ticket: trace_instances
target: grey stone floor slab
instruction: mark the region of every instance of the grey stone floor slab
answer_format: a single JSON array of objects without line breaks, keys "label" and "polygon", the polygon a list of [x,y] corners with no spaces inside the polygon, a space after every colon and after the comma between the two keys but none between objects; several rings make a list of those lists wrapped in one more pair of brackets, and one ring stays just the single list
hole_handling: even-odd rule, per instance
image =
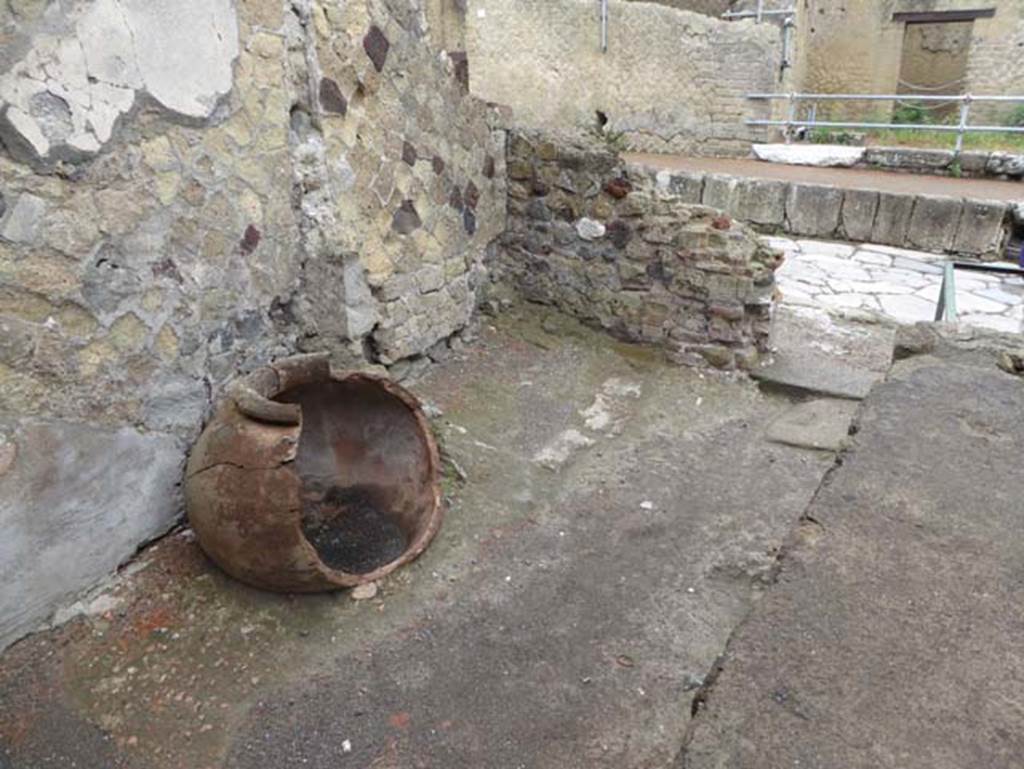
[{"label": "grey stone floor slab", "polygon": [[780,548],[831,465],[831,456],[768,442],[764,430],[792,404],[787,398],[765,394],[750,382],[700,374],[660,362],[660,355],[617,342],[531,308],[529,321],[506,318],[413,387],[444,413],[436,422],[448,455],[460,469],[446,474],[447,517],[439,537],[419,560],[381,583],[375,598],[356,602],[349,594],[279,597],[247,589],[213,569],[186,534],[163,542],[107,598],[103,612],[13,646],[0,661],[0,753],[14,769],[220,769],[579,768],[667,767],[678,752],[689,722],[692,699],[733,631],[764,591]]},{"label": "grey stone floor slab", "polygon": [[875,388],[863,405],[855,445],[825,483],[784,556],[778,581],[733,638],[676,765],[690,769],[779,769],[787,767],[862,769],[1019,769],[1024,755],[1024,657],[1020,653],[1024,629],[1024,536],[1020,458],[1024,453],[1024,388],[1020,379],[1000,372],[994,365],[964,365],[956,359],[912,358],[898,364],[887,382]]},{"label": "grey stone floor slab", "polygon": [[891,361],[896,330],[884,325],[843,321],[821,311],[783,306],[778,308],[773,322],[772,344],[776,351],[769,362],[751,372],[752,376],[766,385],[846,399],[863,399],[873,385],[882,379]]},{"label": "grey stone floor slab", "polygon": [[822,398],[797,404],[783,414],[770,425],[766,434],[769,440],[779,443],[817,450],[838,451],[845,445],[858,407],[855,401],[844,399]]}]

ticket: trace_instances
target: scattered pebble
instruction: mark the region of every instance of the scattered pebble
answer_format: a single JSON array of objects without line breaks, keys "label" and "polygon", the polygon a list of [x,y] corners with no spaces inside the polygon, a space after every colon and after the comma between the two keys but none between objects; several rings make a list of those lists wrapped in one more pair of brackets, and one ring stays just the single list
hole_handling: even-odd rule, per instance
[{"label": "scattered pebble", "polygon": [[358,586],[352,590],[351,595],[352,599],[357,601],[373,599],[378,594],[378,586],[376,582],[370,582]]},{"label": "scattered pebble", "polygon": [[653,510],[654,506],[653,502],[649,501],[643,501],[640,505],[641,508],[645,510]]},{"label": "scattered pebble", "polygon": [[342,743],[342,749],[343,753],[350,753],[352,750],[352,746],[351,741],[346,739]]}]

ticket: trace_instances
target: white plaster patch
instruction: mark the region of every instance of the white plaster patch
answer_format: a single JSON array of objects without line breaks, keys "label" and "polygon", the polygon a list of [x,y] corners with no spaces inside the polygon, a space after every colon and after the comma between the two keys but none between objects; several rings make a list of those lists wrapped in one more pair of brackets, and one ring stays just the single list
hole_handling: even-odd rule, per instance
[{"label": "white plaster patch", "polygon": [[561,433],[547,446],[535,455],[534,462],[550,470],[558,470],[579,450],[592,446],[595,441],[575,429],[567,429]]},{"label": "white plaster patch", "polygon": [[621,425],[624,409],[621,403],[627,399],[636,399],[640,397],[641,389],[639,384],[614,377],[605,382],[591,405],[580,412],[588,429],[597,432],[617,432]]},{"label": "white plaster patch", "polygon": [[233,62],[239,53],[238,26],[232,0],[97,0],[78,4],[72,12],[71,32],[62,38],[40,33],[25,56],[0,78],[0,136],[35,159],[53,160],[63,155],[89,155],[97,152],[111,139],[117,120],[132,109],[140,92],[145,93],[169,111],[189,118],[207,119],[220,99],[232,89]]}]

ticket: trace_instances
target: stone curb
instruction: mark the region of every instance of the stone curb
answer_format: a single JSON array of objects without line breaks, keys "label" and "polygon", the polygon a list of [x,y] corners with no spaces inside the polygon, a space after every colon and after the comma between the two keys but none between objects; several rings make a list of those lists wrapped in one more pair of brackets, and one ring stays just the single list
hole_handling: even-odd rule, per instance
[{"label": "stone curb", "polygon": [[641,166],[643,172],[655,178],[660,188],[687,200],[717,209],[762,231],[803,237],[873,243],[986,260],[1002,259],[1002,250],[1012,226],[1013,204],[1004,201],[881,192],[861,189],[846,189],[824,185],[697,172],[657,170]]}]

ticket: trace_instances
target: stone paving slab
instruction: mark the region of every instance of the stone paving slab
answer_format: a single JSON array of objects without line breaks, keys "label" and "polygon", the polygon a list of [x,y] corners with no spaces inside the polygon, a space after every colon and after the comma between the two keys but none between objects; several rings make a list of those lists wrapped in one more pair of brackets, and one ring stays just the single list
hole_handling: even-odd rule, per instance
[{"label": "stone paving slab", "polygon": [[860,400],[867,396],[873,386],[881,377],[871,372],[853,367],[831,358],[812,354],[802,355],[795,353],[777,353],[771,363],[752,371],[751,376],[767,385],[783,389],[789,389],[847,399]]},{"label": "stone paving slab", "polygon": [[854,445],[823,486],[783,558],[778,581],[733,638],[701,706],[677,765],[686,769],[777,769],[796,767],[823,769],[1019,769],[1024,753],[1024,657],[1020,653],[1024,629],[1024,528],[1021,523],[1024,392],[1020,378],[1003,373],[995,367],[919,356],[897,364],[887,382],[876,387],[863,405]]},{"label": "stone paving slab", "polygon": [[789,399],[763,393],[746,380],[703,374],[663,362],[658,352],[622,344],[532,306],[519,319],[507,314],[477,341],[430,370],[413,388],[443,413],[435,422],[450,460],[444,481],[449,508],[439,537],[415,563],[382,581],[374,598],[356,601],[348,592],[321,596],[277,596],[244,588],[210,566],[186,534],[163,542],[88,616],[53,632],[20,641],[0,659],[0,765],[7,769],[481,769],[579,769],[668,766],[677,754],[690,718],[692,700],[733,630],[756,602],[775,565],[775,555],[831,465],[832,455],[780,445],[763,438],[768,425],[791,407]]},{"label": "stone paving slab", "polygon": [[766,362],[751,372],[752,377],[768,386],[847,399],[859,400],[866,396],[874,384],[883,378],[891,362],[896,329],[885,325],[840,319],[822,310],[811,307],[792,307],[784,304],[776,309],[772,330],[771,341],[774,352]]},{"label": "stone paving slab", "polygon": [[[943,276],[945,256],[874,244],[855,245],[809,240],[769,237],[767,241],[785,252],[787,259],[777,273],[778,288],[784,304],[872,313],[904,325],[934,319]],[[1024,277],[959,270],[955,274],[958,322],[965,326],[1006,333],[1024,332]]]},{"label": "stone paving slab", "polygon": [[766,435],[769,440],[784,444],[818,450],[839,451],[846,443],[850,427],[858,407],[854,400],[822,398],[798,404],[778,418],[769,428]]}]

